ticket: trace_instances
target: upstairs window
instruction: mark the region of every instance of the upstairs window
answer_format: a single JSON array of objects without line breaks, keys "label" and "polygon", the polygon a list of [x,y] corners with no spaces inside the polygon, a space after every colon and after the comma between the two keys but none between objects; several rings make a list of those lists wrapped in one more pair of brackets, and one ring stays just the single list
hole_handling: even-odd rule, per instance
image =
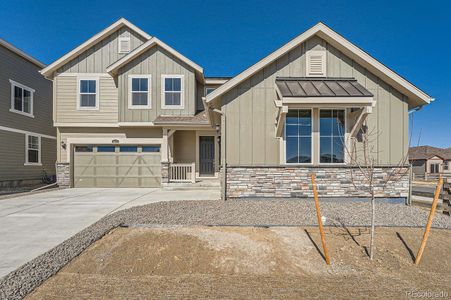
[{"label": "upstairs window", "polygon": [[131,44],[130,37],[128,36],[118,37],[118,52],[121,54],[128,53],[131,51],[131,47],[130,42]]},{"label": "upstairs window", "polygon": [[21,114],[26,116],[33,117],[33,100],[34,90],[26,86],[16,82],[10,79],[11,87],[11,106],[10,111]]},{"label": "upstairs window", "polygon": [[129,85],[130,89],[129,96],[129,109],[138,109],[147,108],[147,109],[151,108],[151,91],[150,87],[151,83],[151,75],[130,75],[129,78]]},{"label": "upstairs window", "polygon": [[206,88],[206,95],[207,95],[214,91],[216,88]]},{"label": "upstairs window", "polygon": [[162,108],[167,109],[183,109],[183,75],[162,75]]},{"label": "upstairs window", "polygon": [[26,150],[25,148],[26,153],[26,157],[25,165],[40,165],[41,163],[41,157],[40,152],[41,148],[40,143],[40,136],[26,135]]},{"label": "upstairs window", "polygon": [[326,110],[320,109],[320,163],[344,163],[344,151],[345,129],[345,110]]},{"label": "upstairs window", "polygon": [[310,50],[306,52],[306,61],[307,59],[306,68],[307,66],[306,73],[307,77],[326,77],[326,51],[318,50]]},{"label": "upstairs window", "polygon": [[88,79],[79,79],[79,96],[78,109],[98,109],[97,89],[98,87],[98,79],[94,79],[90,78]]}]

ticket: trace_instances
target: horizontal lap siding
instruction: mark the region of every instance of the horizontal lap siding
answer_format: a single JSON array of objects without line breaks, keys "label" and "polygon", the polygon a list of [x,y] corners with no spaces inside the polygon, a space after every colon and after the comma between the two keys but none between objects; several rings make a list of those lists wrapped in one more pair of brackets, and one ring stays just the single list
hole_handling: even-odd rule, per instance
[{"label": "horizontal lap siding", "polygon": [[55,175],[56,144],[56,140],[53,139],[41,138],[41,158],[42,166],[24,166],[25,160],[25,134],[10,132],[0,130],[0,140],[2,141],[0,144],[0,181],[9,180],[14,180],[41,179],[43,170],[45,170],[48,175]]},{"label": "horizontal lap siding", "polygon": [[99,110],[77,110],[78,92],[78,81],[77,76],[57,76],[54,81],[56,88],[56,123],[116,123],[118,120],[118,91],[114,81],[111,77],[101,76],[99,80],[98,96],[99,100]]},{"label": "horizontal lap siding", "polygon": [[[120,122],[151,122],[159,115],[194,115],[196,108],[196,97],[197,91],[195,74],[193,69],[168,52],[157,46],[155,46],[119,70],[118,78],[119,90]],[[128,82],[128,76],[132,74],[151,75],[151,95],[152,105],[151,109],[128,109],[128,95],[129,91]],[[162,83],[161,76],[164,74],[173,75],[171,74],[184,75],[184,109],[161,109],[161,100]]]},{"label": "horizontal lap siding", "polygon": [[[306,67],[305,54],[306,50],[327,50],[327,77],[354,77],[363,86],[373,93],[377,104],[368,118],[368,126],[376,132],[378,136],[374,135],[374,156],[379,164],[397,164],[402,160],[408,149],[408,108],[403,95],[398,92],[374,75],[319,37],[315,36],[261,70],[222,96],[221,99],[226,117],[227,163],[238,165],[265,165],[278,164],[280,160],[279,139],[275,139],[275,123],[277,111],[273,101],[276,97],[275,90],[275,80],[276,76],[299,77],[305,76]],[[264,158],[261,151],[265,153]]]},{"label": "horizontal lap siding", "polygon": [[[0,126],[2,126],[49,135],[55,136],[56,132],[52,124],[52,82],[44,78],[39,72],[40,68],[0,45]],[[35,90],[33,97],[33,110],[34,118],[32,118],[9,111],[11,107],[11,88],[10,79]]]}]

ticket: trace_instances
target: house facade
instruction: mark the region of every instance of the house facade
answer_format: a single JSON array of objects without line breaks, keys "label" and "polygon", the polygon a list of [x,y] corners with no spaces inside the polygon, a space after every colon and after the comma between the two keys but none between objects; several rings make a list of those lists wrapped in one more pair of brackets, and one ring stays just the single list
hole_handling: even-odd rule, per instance
[{"label": "house facade", "polygon": [[419,146],[417,147],[411,147],[409,150],[409,160],[412,166],[412,170],[415,178],[422,179],[436,178],[440,175],[447,176],[451,176],[451,148],[440,148],[429,146]]},{"label": "house facade", "polygon": [[0,189],[13,188],[20,186],[32,186],[41,184],[44,176],[50,177],[55,174],[56,148],[56,131],[52,123],[52,83],[43,77],[39,72],[45,66],[40,62],[4,40],[0,39],[0,168]]},{"label": "house facade", "polygon": [[[321,196],[366,196],[355,189],[349,179],[351,141],[359,148],[359,133],[365,128],[376,128],[378,137],[371,143],[375,149],[377,171],[382,178],[397,168],[407,168],[404,162],[408,149],[408,110],[429,104],[429,96],[321,23],[316,25],[233,78],[208,78],[201,67],[155,37],[149,35],[125,20],[121,19],[41,71],[54,85],[54,118],[58,139],[58,171],[59,183],[72,186],[160,186],[173,182],[188,181],[193,182],[209,178],[221,180],[224,198],[261,197],[310,197],[309,173],[317,173]],[[408,175],[380,191],[380,196],[406,197],[408,192]]]}]

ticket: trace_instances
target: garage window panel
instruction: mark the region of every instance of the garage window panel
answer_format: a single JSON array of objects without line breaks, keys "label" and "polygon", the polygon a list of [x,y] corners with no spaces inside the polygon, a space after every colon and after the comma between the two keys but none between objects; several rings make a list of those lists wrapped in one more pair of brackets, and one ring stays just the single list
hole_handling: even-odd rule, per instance
[{"label": "garage window panel", "polygon": [[120,152],[138,152],[138,147],[136,146],[120,146]]},{"label": "garage window panel", "polygon": [[97,152],[115,152],[115,146],[98,146],[97,148]]},{"label": "garage window panel", "polygon": [[160,152],[160,146],[143,146],[142,148],[142,152]]}]

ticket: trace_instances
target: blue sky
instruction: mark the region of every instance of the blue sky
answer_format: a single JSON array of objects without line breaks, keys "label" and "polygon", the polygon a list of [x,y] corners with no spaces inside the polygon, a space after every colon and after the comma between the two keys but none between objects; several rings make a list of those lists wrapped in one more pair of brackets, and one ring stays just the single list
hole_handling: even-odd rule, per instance
[{"label": "blue sky", "polygon": [[148,33],[161,39],[203,67],[207,76],[233,76],[265,56],[319,21],[323,21],[335,30],[435,98],[435,102],[414,114],[413,145],[418,143],[442,147],[451,147],[451,59],[451,2],[445,1],[267,1],[188,1],[150,0],[145,1],[121,0],[97,1],[93,0],[63,1],[37,0],[21,1],[0,0],[0,37],[6,40],[47,64],[52,62],[119,18],[124,17]]}]

